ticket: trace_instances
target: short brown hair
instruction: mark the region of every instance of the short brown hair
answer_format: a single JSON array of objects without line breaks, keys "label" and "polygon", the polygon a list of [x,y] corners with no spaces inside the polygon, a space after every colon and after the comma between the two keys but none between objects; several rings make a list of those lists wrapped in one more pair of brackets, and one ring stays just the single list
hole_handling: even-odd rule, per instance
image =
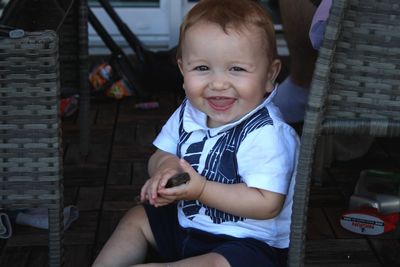
[{"label": "short brown hair", "polygon": [[254,0],[202,0],[192,8],[185,17],[185,18],[180,28],[180,33],[177,51],[177,58],[181,60],[182,54],[182,44],[186,31],[195,24],[201,21],[216,23],[218,25],[226,32],[228,28],[241,30],[245,27],[248,27],[253,25],[260,28],[265,33],[265,43],[268,48],[267,55],[273,59],[277,58],[277,52],[275,34],[272,20],[269,14]]}]

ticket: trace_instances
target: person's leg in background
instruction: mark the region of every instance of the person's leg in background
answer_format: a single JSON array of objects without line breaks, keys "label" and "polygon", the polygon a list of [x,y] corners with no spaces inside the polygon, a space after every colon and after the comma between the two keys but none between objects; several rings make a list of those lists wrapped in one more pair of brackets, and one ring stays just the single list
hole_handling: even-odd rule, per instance
[{"label": "person's leg in background", "polygon": [[[309,32],[313,17],[321,1],[319,0],[279,0],[279,5],[284,34],[288,47],[290,60],[289,71],[289,75],[278,87],[277,93],[273,101],[280,109],[285,120],[295,128],[300,134],[302,126],[301,123],[304,119],[305,110],[318,52],[311,44]],[[335,136],[332,142],[333,147],[330,161],[334,159],[344,161],[358,158],[366,154],[374,141],[374,137],[354,136]],[[324,1],[321,5],[325,4],[329,1]]]},{"label": "person's leg in background", "polygon": [[309,32],[312,19],[317,7],[309,0],[279,0],[279,5],[284,34],[287,44],[290,58],[289,75],[278,87],[277,94],[273,101],[280,109],[285,120],[289,123],[303,122],[305,107],[307,101],[309,89],[313,74],[315,63],[318,53],[312,46],[309,37]]}]

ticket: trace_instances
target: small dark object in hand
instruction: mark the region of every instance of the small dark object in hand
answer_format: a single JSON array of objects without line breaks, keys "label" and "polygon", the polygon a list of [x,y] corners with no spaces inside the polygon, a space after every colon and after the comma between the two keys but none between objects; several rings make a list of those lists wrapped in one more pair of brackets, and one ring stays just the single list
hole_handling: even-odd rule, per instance
[{"label": "small dark object in hand", "polygon": [[190,177],[188,173],[184,172],[185,173],[180,173],[176,175],[175,175],[169,179],[165,187],[168,188],[174,187],[186,183],[190,180]]}]

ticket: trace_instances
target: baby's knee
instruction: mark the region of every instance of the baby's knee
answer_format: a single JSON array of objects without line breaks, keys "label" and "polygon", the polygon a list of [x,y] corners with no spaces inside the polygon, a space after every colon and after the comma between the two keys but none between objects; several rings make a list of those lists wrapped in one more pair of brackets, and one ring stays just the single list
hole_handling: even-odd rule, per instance
[{"label": "baby's knee", "polygon": [[134,231],[135,229],[140,231],[145,239],[151,244],[154,245],[155,243],[154,239],[148,218],[145,210],[143,206],[141,204],[130,209],[124,216],[121,221],[119,226],[122,230],[123,231]]},{"label": "baby's knee", "polygon": [[143,225],[144,223],[148,223],[148,221],[146,213],[144,208],[142,205],[138,205],[131,208],[126,212],[121,221],[121,222],[126,223],[130,225]]},{"label": "baby's knee", "polygon": [[227,259],[223,256],[217,253],[209,253],[208,256],[209,257],[207,262],[207,266],[218,267],[230,267],[230,265]]},{"label": "baby's knee", "polygon": [[99,261],[101,260],[96,259],[96,261],[90,266],[93,267],[108,267],[112,265],[107,265],[102,262]]}]

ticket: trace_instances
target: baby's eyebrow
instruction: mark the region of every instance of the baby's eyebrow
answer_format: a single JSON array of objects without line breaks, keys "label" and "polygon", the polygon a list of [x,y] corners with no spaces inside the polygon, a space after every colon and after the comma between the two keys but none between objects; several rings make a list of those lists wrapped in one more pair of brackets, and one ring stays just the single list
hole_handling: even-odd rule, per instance
[{"label": "baby's eyebrow", "polygon": [[250,61],[236,60],[232,60],[228,63],[233,65],[237,64],[246,65],[252,65],[254,64]]},{"label": "baby's eyebrow", "polygon": [[238,66],[238,67],[251,69],[255,68],[255,64],[251,63],[252,62],[248,62],[234,61],[236,62],[232,62],[231,65],[234,66]]},{"label": "baby's eyebrow", "polygon": [[197,65],[206,64],[206,61],[201,59],[196,59],[192,60],[189,60],[185,63],[190,66],[191,65]]}]

